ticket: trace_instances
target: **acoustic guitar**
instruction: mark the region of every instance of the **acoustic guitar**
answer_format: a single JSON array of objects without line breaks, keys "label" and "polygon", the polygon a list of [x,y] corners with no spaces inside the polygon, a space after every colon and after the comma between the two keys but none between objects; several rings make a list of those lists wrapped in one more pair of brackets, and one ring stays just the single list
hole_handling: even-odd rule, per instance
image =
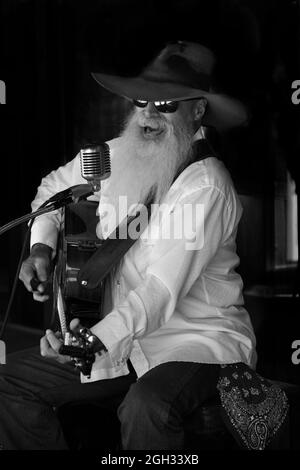
[{"label": "acoustic guitar", "polygon": [[[60,246],[54,271],[53,286],[53,295],[54,301],[53,318],[59,318],[61,331],[64,334],[71,319],[75,317],[79,318],[84,326],[88,327],[100,320],[107,312],[104,306],[109,296],[109,282],[110,273],[118,264],[146,227],[148,223],[151,211],[151,199],[134,215],[126,218],[106,240],[99,240],[96,235],[96,226],[99,219],[96,215],[98,202],[83,200],[75,204],[70,204],[64,208],[63,225],[60,238]],[[137,230],[130,231],[131,222]]]},{"label": "acoustic guitar", "polygon": [[[53,275],[53,300],[52,323],[56,332],[55,322],[62,333],[64,341],[58,353],[73,357],[75,364],[84,375],[90,376],[92,365],[95,359],[95,353],[92,345],[87,337],[91,336],[88,328],[99,321],[108,312],[105,306],[109,293],[110,284],[108,281],[111,270],[115,267],[138,238],[148,223],[150,212],[150,203],[145,206],[147,217],[142,217],[141,221],[137,221],[142,212],[138,212],[133,216],[128,216],[107,239],[101,240],[96,237],[96,227],[98,220],[96,213],[98,202],[83,200],[75,204],[70,204],[63,209],[63,220],[57,259]],[[69,322],[75,317],[80,319],[81,329],[79,335],[74,336],[69,330]],[[138,235],[130,236],[130,222],[138,222],[139,231],[134,232]],[[120,235],[124,232],[125,227],[125,239]]]},{"label": "acoustic guitar", "polygon": [[63,209],[63,216],[62,229],[59,236],[58,252],[53,275],[53,306],[52,319],[55,324],[59,318],[60,324],[60,328],[63,333],[70,321],[75,317],[80,319],[82,324],[89,326],[100,320],[101,316],[101,305],[103,301],[103,295],[105,280],[101,281],[98,286],[92,289],[88,289],[78,282],[78,274],[90,258],[102,245],[103,241],[97,238],[96,233],[96,227],[98,220],[96,213],[98,202],[83,200],[75,204],[70,204]]}]

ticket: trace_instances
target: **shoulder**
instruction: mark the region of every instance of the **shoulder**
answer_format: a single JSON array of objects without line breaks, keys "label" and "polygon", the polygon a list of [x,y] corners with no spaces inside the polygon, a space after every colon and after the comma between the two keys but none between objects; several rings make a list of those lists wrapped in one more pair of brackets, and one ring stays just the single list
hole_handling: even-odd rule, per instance
[{"label": "shoulder", "polygon": [[214,194],[222,196],[228,203],[237,199],[237,195],[230,174],[223,163],[215,157],[210,157],[200,161],[195,162],[187,167],[179,176],[173,184],[173,190],[177,191],[180,193],[179,197],[182,198],[195,196],[203,194]]}]

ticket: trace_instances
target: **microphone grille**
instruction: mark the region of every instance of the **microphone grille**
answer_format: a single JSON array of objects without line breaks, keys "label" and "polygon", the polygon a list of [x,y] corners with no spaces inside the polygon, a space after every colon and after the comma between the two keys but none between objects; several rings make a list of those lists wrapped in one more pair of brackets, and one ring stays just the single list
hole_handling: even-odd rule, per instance
[{"label": "microphone grille", "polygon": [[99,180],[103,180],[109,177],[111,173],[110,150],[108,143],[102,143],[100,144],[87,145],[81,150],[80,154],[81,172],[84,179],[91,180],[97,179]]}]

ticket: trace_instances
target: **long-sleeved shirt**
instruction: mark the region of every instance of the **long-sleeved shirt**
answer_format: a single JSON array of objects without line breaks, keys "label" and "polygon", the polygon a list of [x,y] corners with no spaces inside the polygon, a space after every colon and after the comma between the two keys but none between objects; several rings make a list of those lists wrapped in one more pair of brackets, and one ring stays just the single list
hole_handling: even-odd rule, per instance
[{"label": "long-sleeved shirt", "polygon": [[[190,164],[176,179],[162,202],[160,210],[155,212],[146,230],[125,255],[113,286],[113,309],[104,318],[92,327],[92,332],[97,335],[107,348],[108,354],[96,358],[90,379],[82,376],[84,382],[119,376],[128,373],[127,361],[129,358],[139,377],[160,363],[171,361],[190,361],[206,363],[225,363],[244,362],[254,368],[256,363],[255,338],[249,316],[244,307],[241,278],[234,268],[239,264],[235,241],[238,225],[242,212],[242,208],[228,172],[222,162],[214,156]],[[73,185],[86,182],[81,176],[79,155],[72,161],[45,177],[32,204],[33,210],[54,193]],[[40,216],[32,227],[31,243],[44,243],[55,249],[60,220],[59,212]],[[109,142],[112,161],[115,147],[122,144],[120,137]]]}]

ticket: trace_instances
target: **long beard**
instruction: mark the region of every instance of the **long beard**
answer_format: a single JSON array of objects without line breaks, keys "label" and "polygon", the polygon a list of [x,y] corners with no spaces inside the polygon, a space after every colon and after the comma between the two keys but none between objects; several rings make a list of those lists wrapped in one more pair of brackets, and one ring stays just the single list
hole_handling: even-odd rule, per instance
[{"label": "long beard", "polygon": [[125,217],[129,213],[134,213],[134,208],[139,204],[145,204],[149,202],[160,204],[165,196],[177,175],[188,164],[192,157],[192,145],[193,129],[191,124],[187,124],[179,112],[171,123],[161,114],[154,118],[146,118],[143,113],[133,112],[128,118],[111,162],[112,166],[111,176],[102,189],[99,207],[100,222],[97,227],[97,235],[101,238],[106,238]]}]

